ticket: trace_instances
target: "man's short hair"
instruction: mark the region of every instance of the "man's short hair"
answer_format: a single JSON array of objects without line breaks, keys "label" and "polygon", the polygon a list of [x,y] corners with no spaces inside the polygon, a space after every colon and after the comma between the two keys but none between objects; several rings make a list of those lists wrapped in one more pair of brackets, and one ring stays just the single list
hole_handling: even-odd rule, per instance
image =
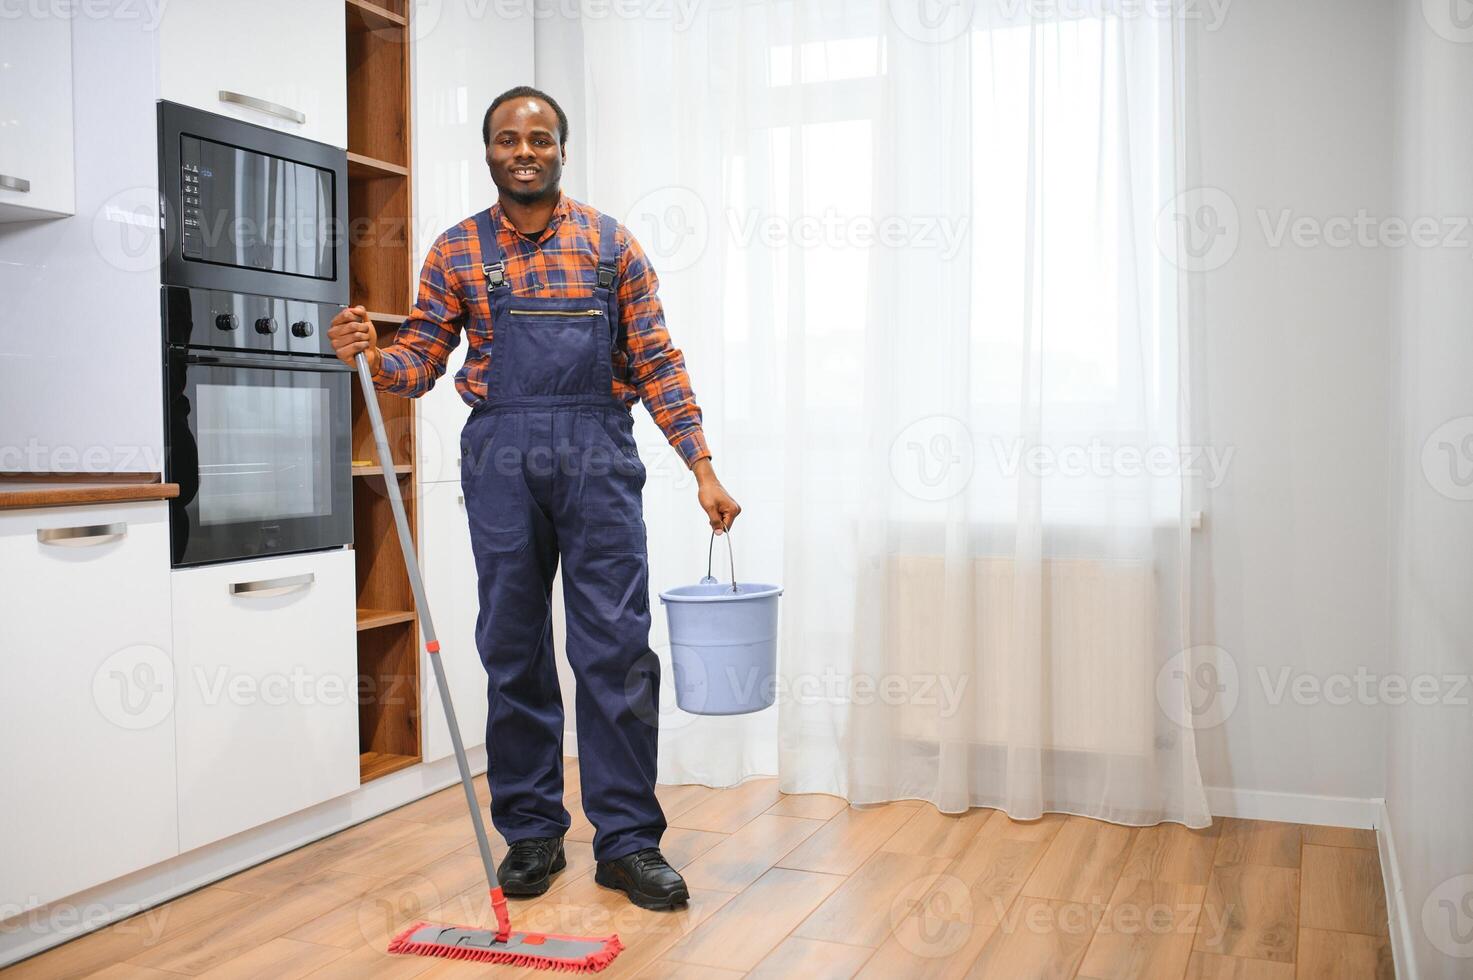
[{"label": "man's short hair", "polygon": [[558,137],[559,147],[564,146],[569,136],[569,123],[565,112],[555,99],[546,93],[533,87],[524,85],[515,87],[504,92],[493,101],[483,117],[483,144],[489,147],[491,117],[495,110],[506,102],[522,98],[534,98],[544,102],[551,107],[557,117],[559,132]]}]

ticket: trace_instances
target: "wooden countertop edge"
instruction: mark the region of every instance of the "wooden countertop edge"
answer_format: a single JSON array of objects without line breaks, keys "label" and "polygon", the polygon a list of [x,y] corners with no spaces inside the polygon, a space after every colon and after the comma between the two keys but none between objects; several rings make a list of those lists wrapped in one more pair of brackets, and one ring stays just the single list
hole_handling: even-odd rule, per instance
[{"label": "wooden countertop edge", "polygon": [[0,477],[0,510],[42,507],[162,500],[178,497],[179,485],[172,483],[163,483],[158,473],[85,473],[67,474],[45,473],[2,473]]}]

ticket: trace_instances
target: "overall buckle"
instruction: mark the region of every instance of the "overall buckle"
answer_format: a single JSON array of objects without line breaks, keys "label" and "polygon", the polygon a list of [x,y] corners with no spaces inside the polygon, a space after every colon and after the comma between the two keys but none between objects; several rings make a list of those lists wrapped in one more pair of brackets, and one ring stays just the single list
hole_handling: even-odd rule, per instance
[{"label": "overall buckle", "polygon": [[488,282],[489,286],[493,288],[502,285],[505,281],[505,263],[500,261],[495,263],[483,264],[483,273]]}]

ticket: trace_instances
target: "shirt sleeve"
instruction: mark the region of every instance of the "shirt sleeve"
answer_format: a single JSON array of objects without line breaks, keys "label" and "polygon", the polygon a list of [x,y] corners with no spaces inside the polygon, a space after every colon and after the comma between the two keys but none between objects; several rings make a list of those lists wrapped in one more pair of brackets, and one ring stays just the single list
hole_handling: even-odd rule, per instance
[{"label": "shirt sleeve", "polygon": [[619,261],[619,302],[630,380],[657,425],[688,466],[711,456],[702,428],[702,413],[696,402],[682,352],[673,345],[666,327],[656,274],[637,240],[621,225],[619,229],[627,240]]},{"label": "shirt sleeve", "polygon": [[445,258],[443,234],[433,244],[425,260],[420,277],[416,303],[409,316],[398,329],[391,344],[380,348],[381,358],[380,369],[371,376],[376,389],[409,397],[417,397],[430,390],[445,371],[449,355],[459,343],[465,312],[458,289]]}]

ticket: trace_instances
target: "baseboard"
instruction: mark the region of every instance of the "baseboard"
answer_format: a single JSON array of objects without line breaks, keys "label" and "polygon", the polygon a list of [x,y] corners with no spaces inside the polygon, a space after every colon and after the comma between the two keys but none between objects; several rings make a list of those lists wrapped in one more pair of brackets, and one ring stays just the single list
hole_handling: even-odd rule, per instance
[{"label": "baseboard", "polygon": [[1210,811],[1215,816],[1366,829],[1377,828],[1384,812],[1384,802],[1379,799],[1350,798],[1239,789],[1227,787],[1204,787]]},{"label": "baseboard", "polygon": [[[136,914],[456,784],[460,778],[453,757],[399,771],[362,786],[357,791],[69,897],[29,911],[0,924],[0,967],[4,967],[74,938]],[[485,773],[486,761],[484,746],[467,749],[468,759],[475,774]]]},{"label": "baseboard", "polygon": [[1394,964],[1395,976],[1409,978],[1417,977],[1415,959],[1414,924],[1408,913],[1398,858],[1388,810],[1384,801],[1381,802],[1378,819],[1378,848],[1387,908],[1389,932]]}]

